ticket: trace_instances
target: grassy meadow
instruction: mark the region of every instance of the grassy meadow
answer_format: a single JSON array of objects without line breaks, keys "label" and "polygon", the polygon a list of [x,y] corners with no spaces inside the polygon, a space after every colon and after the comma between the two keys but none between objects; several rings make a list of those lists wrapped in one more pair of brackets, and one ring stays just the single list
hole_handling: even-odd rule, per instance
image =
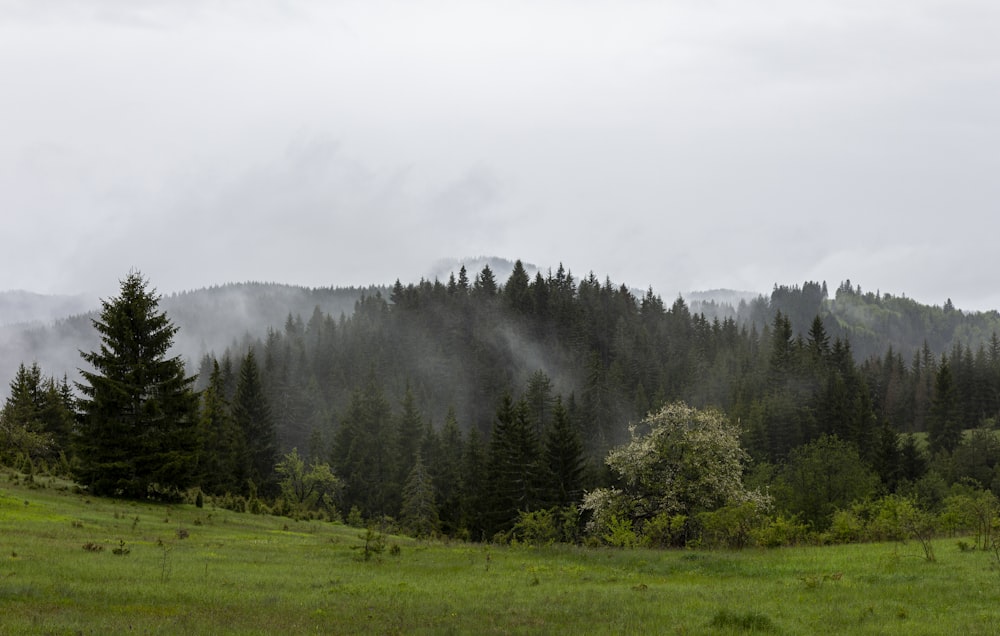
[{"label": "grassy meadow", "polygon": [[538,548],[431,542],[387,535],[381,554],[370,548],[366,559],[364,531],[338,524],[300,521],[189,505],[157,505],[92,498],[72,493],[68,485],[44,478],[32,486],[0,476],[0,634],[521,634],[753,634],[1000,634],[1000,569],[993,552],[960,550],[956,538],[936,542],[937,562],[926,561],[918,543],[789,548],[735,552],[619,550],[558,546]]}]

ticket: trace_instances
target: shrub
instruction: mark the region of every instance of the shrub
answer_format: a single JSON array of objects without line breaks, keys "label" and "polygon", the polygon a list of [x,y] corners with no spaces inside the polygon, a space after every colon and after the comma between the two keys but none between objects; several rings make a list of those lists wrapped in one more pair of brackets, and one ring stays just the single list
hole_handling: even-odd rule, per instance
[{"label": "shrub", "polygon": [[774,547],[796,545],[805,542],[809,532],[809,528],[807,524],[801,522],[797,516],[786,517],[779,514],[776,518],[770,519],[761,526],[756,529],[753,535],[755,543],[763,547]]},{"label": "shrub", "polygon": [[837,543],[848,543],[861,541],[865,537],[866,533],[865,522],[857,513],[855,509],[849,509],[845,510],[838,510],[833,513],[831,525],[827,534],[832,542]]},{"label": "shrub", "polygon": [[679,547],[686,544],[688,537],[688,517],[682,514],[672,515],[665,513],[660,513],[642,525],[642,542],[644,546],[661,548],[666,547]]},{"label": "shrub", "polygon": [[601,536],[606,544],[616,547],[629,548],[637,546],[638,541],[637,536],[633,529],[633,521],[629,518],[620,518],[616,516],[612,516],[607,524],[607,531]]},{"label": "shrub", "polygon": [[520,511],[518,519],[510,532],[510,540],[529,545],[536,546],[551,545],[559,539],[559,530],[552,510],[539,510],[530,512]]},{"label": "shrub", "polygon": [[752,502],[724,506],[712,512],[703,512],[698,515],[698,520],[702,530],[702,539],[709,545],[727,547],[733,549],[742,549],[751,543],[753,532],[763,524],[763,518],[756,504]]},{"label": "shrub", "polygon": [[361,514],[360,509],[356,506],[352,506],[350,511],[346,520],[347,525],[360,528],[364,526],[364,520]]}]

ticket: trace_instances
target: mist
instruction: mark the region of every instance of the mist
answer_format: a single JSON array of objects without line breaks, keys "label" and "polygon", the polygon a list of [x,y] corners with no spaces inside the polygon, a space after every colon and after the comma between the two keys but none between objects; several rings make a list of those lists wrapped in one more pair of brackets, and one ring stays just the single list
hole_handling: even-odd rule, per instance
[{"label": "mist", "polygon": [[251,279],[312,287],[378,285],[439,259],[472,254],[515,256],[548,268],[561,261],[671,296],[691,290],[725,288],[767,293],[774,284],[792,280],[855,280],[925,302],[981,311],[1000,307],[990,241],[996,227],[997,126],[1000,47],[991,29],[1000,10],[984,0],[945,5],[929,0],[859,5],[778,1],[764,10],[741,3],[564,2],[489,4],[279,1],[239,2],[13,2],[0,7],[0,52],[17,63],[0,66],[0,80],[7,89],[0,126],[0,203],[10,244],[1,256],[0,289],[107,297],[123,271],[136,266],[168,293]]}]

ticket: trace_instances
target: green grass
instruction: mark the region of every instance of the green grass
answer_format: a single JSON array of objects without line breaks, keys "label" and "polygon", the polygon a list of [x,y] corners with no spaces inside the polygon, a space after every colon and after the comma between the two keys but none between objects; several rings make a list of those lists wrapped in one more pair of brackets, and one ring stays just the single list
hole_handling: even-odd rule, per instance
[{"label": "green grass", "polygon": [[[1000,571],[991,552],[960,552],[954,539],[936,543],[937,563],[924,561],[919,544],[876,544],[731,552],[616,550],[558,546],[537,549],[419,541],[388,536],[386,551],[373,560],[363,561],[359,529],[315,521],[305,522],[183,505],[163,506],[83,497],[57,484],[39,489],[0,481],[0,633],[26,634],[359,633],[390,634],[674,634],[879,634],[1000,633]],[[124,542],[128,555],[113,554]]]}]

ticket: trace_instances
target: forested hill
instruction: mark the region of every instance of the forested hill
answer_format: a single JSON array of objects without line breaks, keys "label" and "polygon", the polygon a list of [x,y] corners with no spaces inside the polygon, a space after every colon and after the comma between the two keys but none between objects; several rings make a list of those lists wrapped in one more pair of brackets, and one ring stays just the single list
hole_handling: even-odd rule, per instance
[{"label": "forested hill", "polygon": [[[986,485],[998,472],[993,434],[962,436],[969,428],[995,428],[1000,416],[1000,326],[996,312],[965,313],[951,306],[927,307],[900,296],[864,292],[845,281],[831,296],[823,283],[775,287],[771,295],[724,306],[703,298],[690,306],[682,297],[666,302],[652,290],[641,293],[591,273],[579,279],[565,269],[531,275],[519,261],[503,280],[486,264],[476,273],[461,267],[442,280],[360,289],[311,289],[269,284],[230,285],[162,298],[161,308],[178,329],[176,343],[185,353],[203,391],[198,436],[204,463],[201,486],[206,492],[251,494],[256,486],[223,467],[246,458],[245,446],[260,445],[255,485],[274,486],[272,470],[281,454],[296,448],[313,463],[327,460],[345,482],[344,511],[356,506],[366,518],[400,515],[407,475],[427,469],[443,502],[465,487],[463,504],[441,504],[455,516],[441,525],[480,534],[508,528],[519,511],[578,502],[582,489],[611,484],[601,467],[609,449],[629,438],[629,426],[667,403],[681,400],[695,407],[717,407],[739,428],[742,445],[759,465],[780,465],[811,443],[847,445],[888,493],[922,478],[934,457],[937,474],[949,484],[969,478]],[[64,413],[73,409],[70,387],[43,379],[83,365],[78,354],[99,347],[89,316],[79,316],[20,334],[19,348],[7,344],[2,357],[12,376],[22,362],[41,366],[19,370],[23,383],[47,387],[45,393]],[[487,481],[528,490],[508,495],[530,498],[498,523],[478,518],[493,508],[480,492]],[[561,495],[545,494],[535,481],[557,474]],[[67,419],[59,416],[51,429],[57,442],[67,436]],[[927,456],[918,446],[910,432],[925,432]]]},{"label": "forested hill", "polygon": [[[288,315],[309,315],[316,309],[336,317],[342,313],[351,314],[357,299],[364,293],[373,294],[388,287],[311,288],[273,283],[248,282],[224,285],[167,295],[162,298],[161,306],[179,330],[175,339],[174,355],[180,355],[194,368],[205,354],[221,351],[237,342],[262,336],[270,328],[281,328]],[[0,326],[0,386],[7,387],[21,362],[37,362],[46,373],[60,378],[66,373],[72,382],[82,361],[78,352],[93,350],[98,344],[98,335],[91,323],[97,312],[68,315],[48,323],[7,324]]]},{"label": "forested hill", "polygon": [[[365,322],[370,330],[390,329],[374,320],[384,312],[393,325],[406,316],[405,325],[391,327],[393,352],[365,350],[372,342],[350,344],[354,357],[336,361],[346,379],[381,366],[396,367],[391,395],[395,399],[407,381],[423,386],[421,378],[434,377],[452,390],[424,389],[428,406],[439,421],[449,404],[474,419],[489,420],[490,399],[481,405],[485,412],[472,417],[484,394],[521,385],[536,371],[545,371],[559,393],[579,397],[586,381],[595,382],[598,368],[643,391],[637,396],[605,396],[603,409],[631,416],[662,397],[685,396],[676,387],[701,384],[706,377],[679,378],[689,363],[674,359],[669,373],[659,368],[651,376],[639,378],[650,362],[628,359],[631,350],[668,347],[654,354],[671,357],[698,344],[682,340],[700,333],[737,332],[765,347],[777,312],[789,320],[793,337],[805,338],[818,315],[829,339],[847,342],[857,363],[890,354],[912,368],[915,358],[936,360],[943,354],[968,361],[989,350],[994,333],[1000,333],[1000,315],[996,312],[964,312],[950,305],[928,307],[902,295],[863,291],[846,280],[831,295],[825,282],[775,286],[770,296],[720,290],[690,294],[691,301],[671,302],[669,308],[653,289],[643,293],[591,274],[580,280],[564,269],[544,274],[532,266],[521,267],[519,277],[510,278],[516,264],[498,259],[477,259],[492,275],[495,292],[473,293],[483,271],[466,271],[462,305],[447,302],[463,284],[458,270],[443,275],[444,279],[409,285],[317,289],[270,283],[230,284],[164,296],[162,306],[179,329],[174,348],[195,371],[207,355],[242,355],[252,342],[277,344],[282,337],[321,319],[349,328]],[[20,363],[37,361],[46,374],[75,380],[81,351],[95,348],[98,336],[91,326],[92,314],[80,314],[50,323],[0,326],[0,385],[7,386]],[[652,316],[660,312],[689,324],[673,333],[650,333]],[[493,365],[492,370],[468,373],[426,373],[438,366],[463,370],[477,361]],[[397,356],[409,351],[421,362],[408,369]],[[326,405],[328,416],[343,406],[343,396]],[[526,277],[527,299],[511,300]],[[480,385],[476,390],[458,390],[467,382]],[[303,342],[306,356],[317,355]],[[459,332],[465,348],[456,346]],[[356,382],[345,379],[348,390]]]},{"label": "forested hill", "polygon": [[[960,380],[957,405],[964,427],[973,426],[1000,411],[996,378],[1000,378],[1000,342],[991,336],[998,327],[996,314],[966,314],[952,308],[925,307],[902,297],[864,293],[844,283],[832,298],[825,298],[823,284],[774,288],[771,298],[760,297],[735,308],[701,303],[696,314],[681,297],[668,305],[651,290],[639,297],[626,286],[590,275],[578,280],[565,269],[531,278],[521,266],[500,282],[488,266],[474,275],[462,269],[444,281],[427,281],[359,294],[352,312],[337,316],[315,308],[308,314],[287,314],[283,325],[202,360],[202,378],[217,360],[230,375],[229,387],[249,347],[254,347],[283,448],[305,447],[314,433],[329,443],[362,388],[368,387],[395,409],[409,392],[424,421],[438,426],[452,413],[461,429],[488,437],[504,394],[526,400],[540,433],[548,426],[557,397],[565,405],[595,458],[625,437],[628,424],[664,402],[681,399],[698,406],[716,405],[742,420],[755,437],[746,442],[755,455],[774,459],[825,431],[860,442],[872,440],[881,425],[900,431],[926,430],[932,395],[927,388],[945,366]],[[856,341],[873,354],[859,356]]]},{"label": "forested hill", "polygon": [[[788,317],[796,334],[806,334],[816,314],[821,316],[831,336],[849,339],[856,359],[860,362],[872,356],[881,356],[890,349],[908,359],[927,348],[934,354],[949,353],[956,345],[974,350],[989,343],[994,333],[1000,332],[1000,314],[995,310],[984,312],[962,312],[948,300],[943,306],[923,305],[903,295],[866,291],[846,280],[831,295],[825,283],[807,282],[801,285],[776,285],[770,295],[723,304],[712,302],[711,297],[727,298],[727,292],[721,291],[690,303],[693,312],[705,314],[709,319],[732,317],[740,324],[755,323],[759,328],[770,322],[778,310]],[[734,298],[730,291],[729,300]]]}]

